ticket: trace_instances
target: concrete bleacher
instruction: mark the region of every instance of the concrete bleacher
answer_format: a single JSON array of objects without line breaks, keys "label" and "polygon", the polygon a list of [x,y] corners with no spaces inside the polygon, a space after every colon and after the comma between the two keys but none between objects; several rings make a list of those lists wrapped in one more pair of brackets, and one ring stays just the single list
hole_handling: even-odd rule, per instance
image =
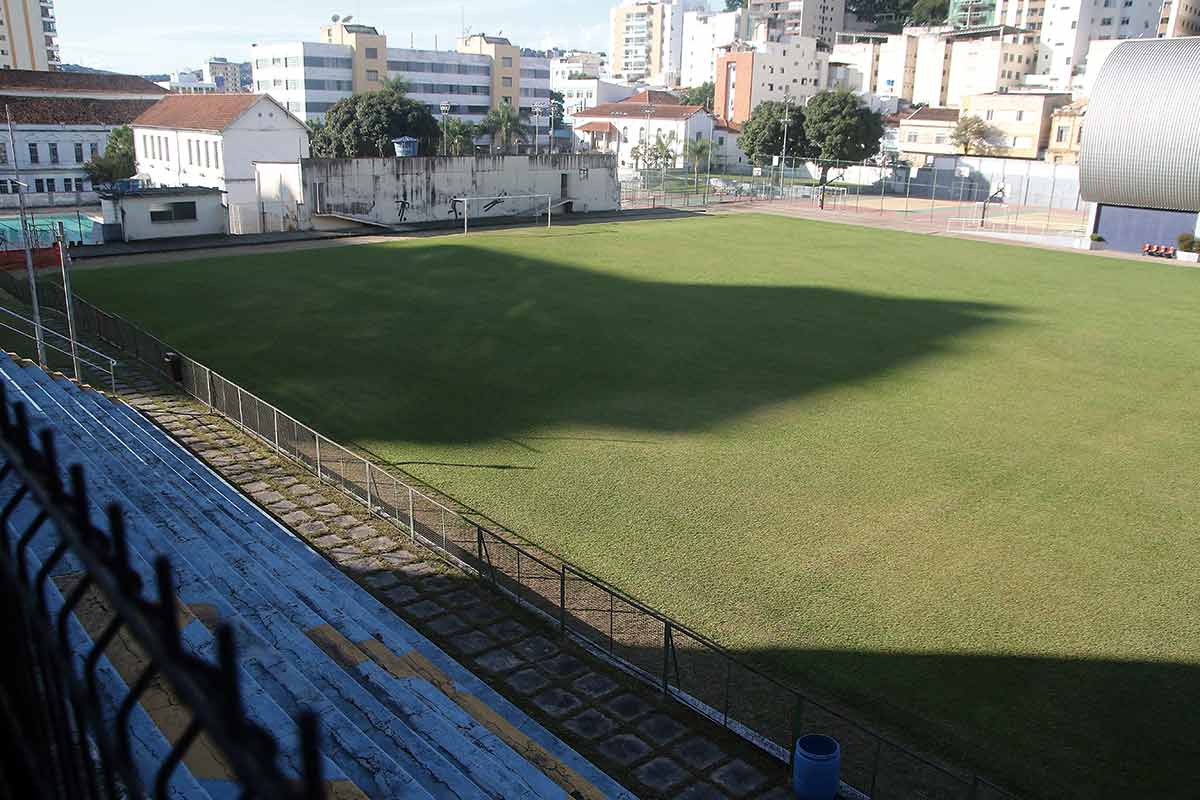
[{"label": "concrete bleacher", "polygon": [[[201,657],[214,659],[216,625],[229,622],[237,631],[243,700],[251,718],[280,737],[282,768],[294,775],[300,762],[294,722],[303,708],[320,714],[324,773],[330,797],[496,798],[631,797],[630,793],[471,674],[228,484],[131,407],[27,363],[0,356],[0,372],[10,403],[24,403],[34,427],[54,429],[60,465],[80,463],[86,468],[92,515],[102,528],[105,507],[116,501],[124,509],[133,566],[152,587],[154,559],[168,555],[174,568],[184,646]],[[134,762],[148,784],[187,723],[166,684],[154,683],[130,718]],[[226,765],[200,742],[191,748],[170,784],[173,798],[236,798],[240,793]],[[105,651],[98,674],[100,691],[112,717],[143,667],[138,650],[119,636]],[[109,620],[102,596],[89,593],[68,620],[71,643],[81,660]],[[82,576],[80,564],[69,556],[53,567],[45,596],[54,611]],[[38,510],[27,502],[18,506],[3,534],[7,547]],[[28,569],[39,570],[58,541],[49,533],[34,538]],[[7,502],[17,488],[12,478],[0,485],[0,502]]]}]

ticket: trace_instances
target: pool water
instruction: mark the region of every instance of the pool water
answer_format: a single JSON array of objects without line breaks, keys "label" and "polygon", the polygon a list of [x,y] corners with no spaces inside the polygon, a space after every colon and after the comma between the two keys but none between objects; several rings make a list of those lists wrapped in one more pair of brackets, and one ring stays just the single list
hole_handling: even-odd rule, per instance
[{"label": "pool water", "polygon": [[[97,243],[101,242],[99,226],[99,222],[83,214],[40,214],[35,211],[28,214],[35,233],[37,245],[46,246],[53,242],[59,221],[63,223],[67,239],[72,242]],[[0,217],[0,247],[8,248],[23,246],[20,217],[15,216],[10,217]]]}]

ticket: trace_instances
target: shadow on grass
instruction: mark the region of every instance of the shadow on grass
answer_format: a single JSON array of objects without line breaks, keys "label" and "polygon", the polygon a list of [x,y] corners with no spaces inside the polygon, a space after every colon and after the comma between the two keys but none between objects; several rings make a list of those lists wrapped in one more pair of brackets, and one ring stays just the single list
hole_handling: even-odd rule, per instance
[{"label": "shadow on grass", "polygon": [[[255,348],[234,337],[214,341],[210,331],[196,353],[300,416],[323,420],[331,435],[355,440],[463,443],[510,438],[560,423],[662,432],[695,431],[782,401],[869,378],[954,347],[955,338],[1001,322],[1004,308],[985,304],[897,298],[819,287],[687,284],[640,281],[480,248],[441,244],[356,253],[356,265],[341,271],[298,264],[286,277],[301,286],[285,286],[277,277],[259,292],[251,275],[236,297],[219,301],[237,306],[236,319],[255,320]],[[174,342],[171,327],[156,326]],[[329,403],[337,402],[340,413],[329,414]]]}]

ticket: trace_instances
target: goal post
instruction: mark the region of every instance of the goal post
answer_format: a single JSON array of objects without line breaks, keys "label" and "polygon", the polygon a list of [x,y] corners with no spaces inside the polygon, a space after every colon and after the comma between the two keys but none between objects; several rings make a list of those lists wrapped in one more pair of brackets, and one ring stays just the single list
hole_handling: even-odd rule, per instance
[{"label": "goal post", "polygon": [[469,234],[471,218],[479,219],[495,217],[511,217],[532,216],[540,221],[542,215],[545,215],[546,228],[550,228],[553,204],[553,194],[501,194],[492,196],[463,196],[453,198],[453,203],[462,205],[463,235]]}]

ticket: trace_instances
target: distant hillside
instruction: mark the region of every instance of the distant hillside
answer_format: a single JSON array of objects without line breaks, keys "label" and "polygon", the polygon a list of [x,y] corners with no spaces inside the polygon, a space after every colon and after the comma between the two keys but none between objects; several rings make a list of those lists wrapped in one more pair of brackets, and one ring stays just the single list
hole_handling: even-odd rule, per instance
[{"label": "distant hillside", "polygon": [[76,64],[61,64],[58,69],[63,72],[102,74],[118,74],[111,71],[94,68]]}]

